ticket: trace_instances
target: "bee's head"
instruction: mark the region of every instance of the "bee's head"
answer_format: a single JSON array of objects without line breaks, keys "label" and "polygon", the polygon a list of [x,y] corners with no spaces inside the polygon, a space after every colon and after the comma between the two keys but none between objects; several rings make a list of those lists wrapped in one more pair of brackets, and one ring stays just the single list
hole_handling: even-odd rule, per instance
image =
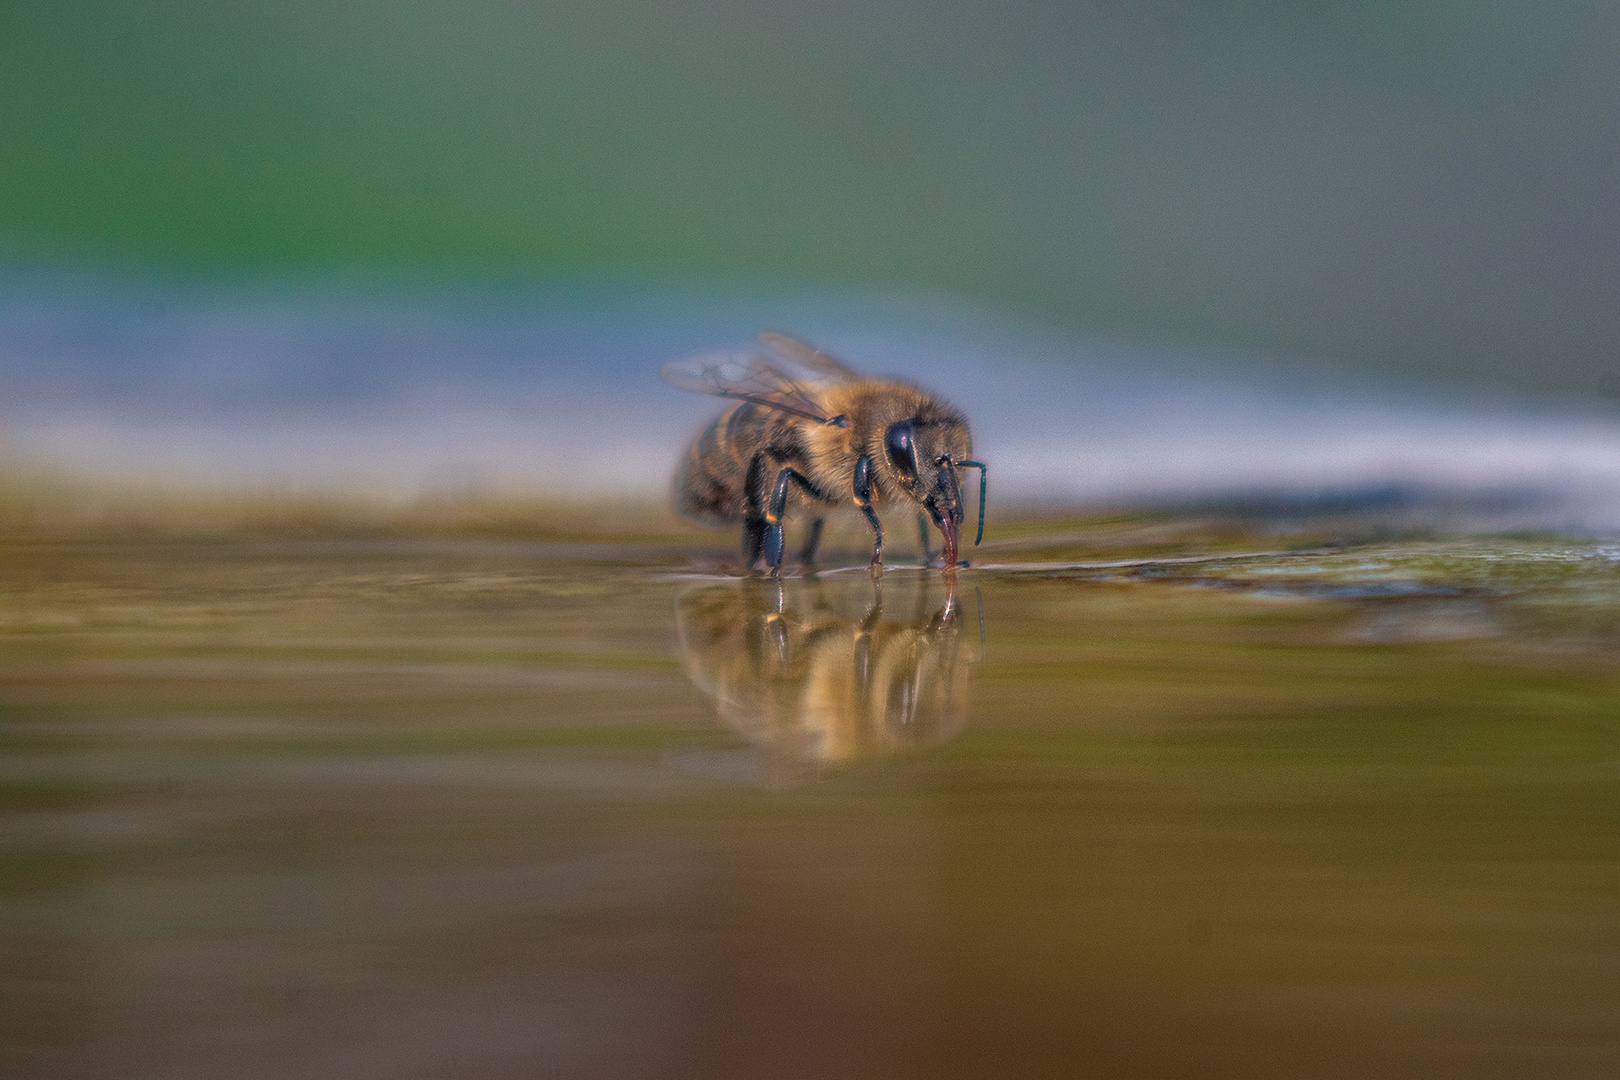
[{"label": "bee's head", "polygon": [[891,423],[884,433],[884,457],[896,476],[900,489],[925,509],[945,538],[948,562],[954,565],[958,527],[965,515],[957,469],[970,455],[966,424],[953,417],[937,419],[918,416]]}]

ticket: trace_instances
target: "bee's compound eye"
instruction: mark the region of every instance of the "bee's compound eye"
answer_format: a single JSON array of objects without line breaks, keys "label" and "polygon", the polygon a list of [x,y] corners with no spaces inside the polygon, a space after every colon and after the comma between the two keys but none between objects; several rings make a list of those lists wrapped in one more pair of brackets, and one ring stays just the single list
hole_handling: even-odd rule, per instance
[{"label": "bee's compound eye", "polygon": [[907,476],[913,476],[918,472],[911,424],[908,420],[890,425],[885,436],[885,448],[890,461],[898,471]]}]

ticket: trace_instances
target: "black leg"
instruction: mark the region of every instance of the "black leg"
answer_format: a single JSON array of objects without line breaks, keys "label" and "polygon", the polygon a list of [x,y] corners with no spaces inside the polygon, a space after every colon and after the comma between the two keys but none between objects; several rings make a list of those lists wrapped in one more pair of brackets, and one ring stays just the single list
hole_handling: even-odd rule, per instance
[{"label": "black leg", "polygon": [[854,474],[854,501],[862,511],[874,533],[874,545],[872,559],[873,567],[881,567],[883,540],[881,524],[871,505],[872,485],[872,462],[869,455],[862,455],[857,462]]},{"label": "black leg", "polygon": [[755,570],[764,552],[766,525],[764,513],[764,490],[765,463],[763,454],[756,454],[750,462],[744,482],[745,514],[742,542],[742,552],[746,570],[751,572]]},{"label": "black leg", "polygon": [[805,478],[792,468],[782,468],[777,476],[768,505],[765,510],[764,555],[773,575],[779,575],[783,559],[784,544],[781,521],[785,511],[786,499],[791,482],[796,481],[808,492],[814,495],[816,491]]},{"label": "black leg", "polygon": [[817,516],[811,520],[807,537],[801,553],[800,562],[807,567],[814,566],[821,539],[825,521],[823,517]]},{"label": "black leg", "polygon": [[874,544],[871,564],[875,567],[880,567],[882,560],[883,538],[881,523],[878,517],[869,505],[861,508],[874,534]]},{"label": "black leg", "polygon": [[765,537],[766,523],[763,516],[755,517],[750,515],[744,522],[742,540],[742,556],[746,570],[752,571],[757,565],[763,554]]}]

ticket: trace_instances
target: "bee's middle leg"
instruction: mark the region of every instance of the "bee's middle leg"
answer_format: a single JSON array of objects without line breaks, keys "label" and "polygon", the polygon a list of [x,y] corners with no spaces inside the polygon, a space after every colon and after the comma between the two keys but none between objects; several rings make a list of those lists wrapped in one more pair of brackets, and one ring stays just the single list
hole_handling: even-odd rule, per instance
[{"label": "bee's middle leg", "polygon": [[779,575],[783,561],[784,545],[782,522],[789,485],[794,471],[785,467],[779,474],[765,513],[764,554],[772,575]]},{"label": "bee's middle leg", "polygon": [[745,508],[742,541],[742,553],[746,571],[750,573],[754,572],[765,553],[767,524],[765,516],[765,465],[763,455],[757,453],[750,462],[744,482],[744,500]]},{"label": "bee's middle leg", "polygon": [[814,566],[821,539],[825,521],[824,517],[816,516],[810,520],[808,535],[801,551],[800,562],[807,567]]},{"label": "bee's middle leg", "polygon": [[745,567],[750,573],[754,570],[764,554],[766,527],[765,517],[749,515],[744,521],[742,537],[742,555]]},{"label": "bee's middle leg", "polygon": [[781,522],[786,509],[786,501],[790,485],[795,481],[808,493],[819,498],[819,493],[807,479],[791,467],[785,467],[778,473],[771,497],[765,510],[764,555],[773,575],[779,575],[782,564],[784,549],[783,531]]}]

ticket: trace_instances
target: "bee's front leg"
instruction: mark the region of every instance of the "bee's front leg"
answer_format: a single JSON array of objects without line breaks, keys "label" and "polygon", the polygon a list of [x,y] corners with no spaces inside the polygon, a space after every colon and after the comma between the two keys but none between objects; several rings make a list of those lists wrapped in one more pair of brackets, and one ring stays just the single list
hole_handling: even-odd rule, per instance
[{"label": "bee's front leg", "polygon": [[854,472],[853,493],[855,503],[862,511],[874,533],[874,544],[872,562],[874,568],[880,567],[883,543],[881,522],[871,506],[872,486],[872,460],[870,455],[861,455],[856,464]]}]

